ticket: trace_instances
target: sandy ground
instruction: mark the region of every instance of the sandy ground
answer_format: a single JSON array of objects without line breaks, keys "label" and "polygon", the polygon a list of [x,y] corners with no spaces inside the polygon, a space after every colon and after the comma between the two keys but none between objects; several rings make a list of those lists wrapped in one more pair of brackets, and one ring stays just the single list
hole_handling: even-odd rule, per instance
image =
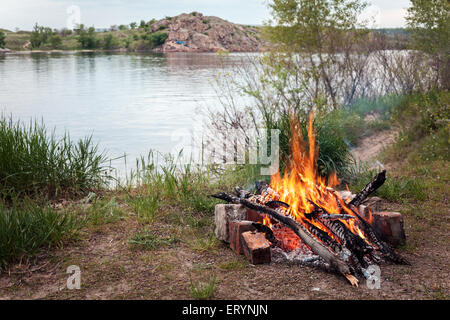
[{"label": "sandy ground", "polygon": [[354,156],[356,160],[366,161],[376,160],[380,152],[393,143],[398,135],[398,130],[387,130],[378,133],[378,134],[366,137],[360,140],[358,146],[351,151]]}]

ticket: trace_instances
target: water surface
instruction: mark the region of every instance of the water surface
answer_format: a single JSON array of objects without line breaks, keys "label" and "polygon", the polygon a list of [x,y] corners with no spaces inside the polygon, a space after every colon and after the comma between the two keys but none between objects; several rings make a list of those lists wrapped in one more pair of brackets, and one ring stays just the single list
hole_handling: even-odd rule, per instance
[{"label": "water surface", "polygon": [[57,53],[33,53],[0,55],[0,111],[19,119],[26,121],[35,118],[42,119],[48,128],[55,128],[58,135],[68,131],[71,137],[76,139],[93,133],[94,140],[99,142],[100,148],[106,150],[109,157],[117,157],[126,153],[132,163],[137,156],[147,154],[151,148],[164,153],[170,152],[177,142],[173,137],[173,131],[182,128],[191,128],[202,108],[219,106],[217,95],[212,84],[214,76],[220,72],[230,70],[231,66],[242,63],[243,54],[233,54],[223,57],[209,53],[177,53],[168,55],[156,54]]}]

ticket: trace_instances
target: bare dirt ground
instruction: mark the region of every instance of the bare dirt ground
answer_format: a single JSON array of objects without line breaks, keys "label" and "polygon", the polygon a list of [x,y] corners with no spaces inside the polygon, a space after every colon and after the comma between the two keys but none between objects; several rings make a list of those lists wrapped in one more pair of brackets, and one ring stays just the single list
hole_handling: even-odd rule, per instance
[{"label": "bare dirt ground", "polygon": [[[147,231],[162,236],[179,235],[180,241],[171,247],[165,246],[153,250],[134,248],[129,242],[130,237],[143,228],[132,214],[123,220],[87,230],[83,238],[39,257],[32,264],[16,264],[7,272],[0,274],[0,299],[193,299],[190,283],[207,282],[213,274],[217,277],[213,299],[403,299],[449,299],[450,283],[448,224],[433,223],[409,213],[405,218],[407,244],[399,250],[411,262],[411,266],[381,265],[381,289],[369,289],[363,279],[358,288],[352,286],[341,276],[310,267],[283,264],[251,265],[241,256],[236,256],[225,244],[218,242],[207,248],[193,246],[189,229],[159,222],[144,227]],[[370,146],[370,151],[359,153],[366,160],[382,148],[392,133],[386,132],[362,143]],[[65,284],[69,275],[65,272],[70,265],[78,265],[81,270],[81,289],[69,290]],[[385,202],[386,209],[397,210],[402,208],[400,204]],[[212,223],[205,228],[212,229]]]},{"label": "bare dirt ground", "polygon": [[351,151],[356,160],[367,161],[376,159],[380,152],[393,143],[398,135],[398,131],[394,129],[390,129],[378,133],[374,135],[368,136],[361,139],[357,147]]}]

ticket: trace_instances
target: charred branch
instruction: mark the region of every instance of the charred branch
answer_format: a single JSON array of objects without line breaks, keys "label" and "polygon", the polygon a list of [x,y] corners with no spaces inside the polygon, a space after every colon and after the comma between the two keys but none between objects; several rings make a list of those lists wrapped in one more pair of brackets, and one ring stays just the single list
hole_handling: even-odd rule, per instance
[{"label": "charred branch", "polygon": [[258,212],[267,214],[273,218],[291,229],[313,252],[321,257],[331,266],[347,278],[353,285],[357,285],[357,279],[352,276],[350,268],[346,262],[330,249],[319,241],[303,226],[298,222],[290,217],[279,213],[277,211],[266,206],[254,203],[248,200],[225,194],[222,192],[212,196],[232,203],[239,203],[250,209]]},{"label": "charred branch", "polygon": [[374,177],[371,182],[370,182],[365,186],[363,190],[358,193],[350,202],[349,204],[356,206],[359,206],[368,196],[370,194],[377,190],[378,188],[382,186],[386,179],[386,170],[383,170]]}]

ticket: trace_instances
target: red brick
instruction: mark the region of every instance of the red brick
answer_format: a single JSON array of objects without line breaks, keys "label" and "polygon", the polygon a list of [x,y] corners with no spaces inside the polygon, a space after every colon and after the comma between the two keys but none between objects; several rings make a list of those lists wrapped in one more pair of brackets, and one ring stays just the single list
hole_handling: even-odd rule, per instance
[{"label": "red brick", "polygon": [[401,214],[397,212],[373,212],[373,222],[372,224],[379,237],[384,241],[394,246],[404,243],[406,239],[404,228],[404,223],[403,218]]},{"label": "red brick", "polygon": [[244,251],[244,254],[247,258],[252,264],[257,264],[270,263],[271,261],[270,243],[266,239],[264,234],[258,232],[252,231],[248,231],[241,234],[242,239],[242,243]]},{"label": "red brick", "polygon": [[263,223],[263,215],[253,210],[249,209],[247,209],[247,213],[246,220],[255,222],[259,223]]},{"label": "red brick", "polygon": [[252,231],[256,229],[255,228],[252,224],[254,222],[250,221],[238,221],[234,220],[236,221],[229,221],[229,238],[230,248],[238,254],[244,254],[241,239],[241,234],[248,231]]}]

